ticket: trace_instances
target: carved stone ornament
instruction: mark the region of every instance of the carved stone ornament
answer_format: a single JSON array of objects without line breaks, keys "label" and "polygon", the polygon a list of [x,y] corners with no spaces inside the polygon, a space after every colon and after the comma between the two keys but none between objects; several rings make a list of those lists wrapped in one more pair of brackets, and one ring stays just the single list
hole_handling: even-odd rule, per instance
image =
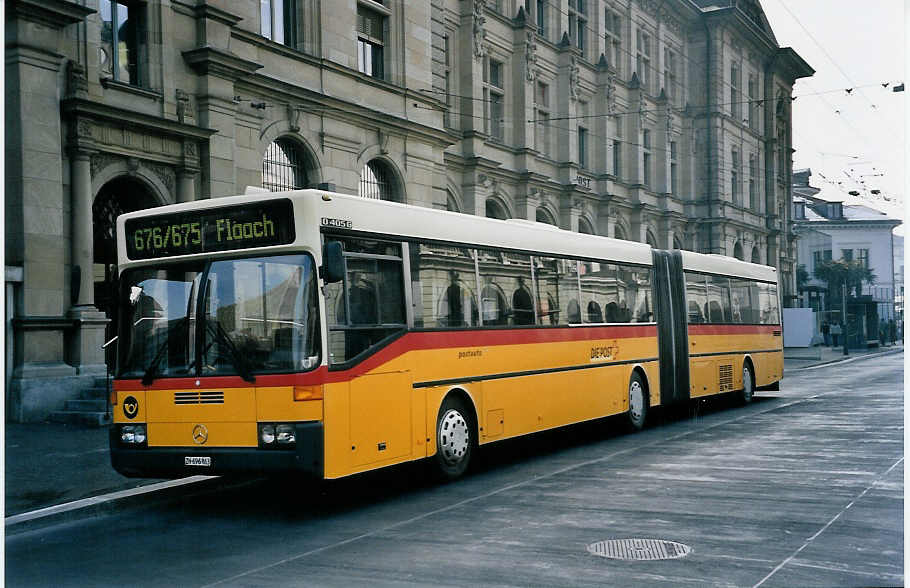
[{"label": "carved stone ornament", "polygon": [[480,174],[478,178],[480,185],[484,188],[495,194],[497,190],[497,184],[496,180],[489,176],[485,174]]},{"label": "carved stone ornament", "polygon": [[486,0],[473,0],[472,32],[473,40],[473,47],[474,55],[477,59],[483,57],[486,51],[485,44],[487,33],[485,29],[485,17],[484,13],[486,6]]},{"label": "carved stone ornament", "polygon": [[378,142],[381,154],[385,155],[389,153],[389,147],[390,135],[380,129],[378,132]]},{"label": "carved stone ornament", "polygon": [[579,98],[579,92],[580,70],[575,56],[572,56],[570,61],[569,78],[569,84],[570,96],[573,101],[577,101]]},{"label": "carved stone ornament", "polygon": [[659,8],[658,3],[653,0],[637,0],[637,2],[642,9],[652,16],[657,16]]},{"label": "carved stone ornament", "polygon": [[157,164],[151,164],[149,167],[162,182],[171,193],[173,193],[176,182],[176,175],[173,169],[168,166]]},{"label": "carved stone ornament", "polygon": [[526,52],[525,56],[526,60],[526,75],[527,81],[532,82],[536,79],[537,52],[537,46],[534,33],[529,31],[527,32],[526,47]]},{"label": "carved stone ornament", "polygon": [[611,115],[614,115],[616,110],[615,76],[611,74],[607,76],[607,81],[605,85],[605,96],[607,108],[607,112]]},{"label": "carved stone ornament", "polygon": [[91,156],[90,163],[90,172],[93,178],[99,174],[98,173],[110,165],[121,160],[121,158],[107,153],[96,153]]},{"label": "carved stone ornament", "polygon": [[287,107],[287,115],[289,123],[289,131],[296,133],[300,131],[299,118],[300,120],[300,110],[294,105],[289,104]]},{"label": "carved stone ornament", "polygon": [[639,92],[639,122],[640,126],[644,126],[646,117],[646,103],[645,99],[644,92]]},{"label": "carved stone ornament", "polygon": [[72,97],[87,97],[88,90],[87,75],[86,68],[81,64],[75,61],[69,61],[67,67],[68,95]]},{"label": "carved stone ornament", "polygon": [[183,145],[185,157],[190,158],[197,158],[197,149],[195,141],[191,140],[186,140]]},{"label": "carved stone ornament", "polygon": [[178,88],[176,91],[176,111],[178,120],[180,123],[184,123],[186,118],[189,107],[189,97],[188,93]]},{"label": "carved stone ornament", "polygon": [[83,119],[79,119],[76,126],[76,131],[77,137],[82,138],[92,138],[93,133],[92,132],[93,125],[90,121]]}]

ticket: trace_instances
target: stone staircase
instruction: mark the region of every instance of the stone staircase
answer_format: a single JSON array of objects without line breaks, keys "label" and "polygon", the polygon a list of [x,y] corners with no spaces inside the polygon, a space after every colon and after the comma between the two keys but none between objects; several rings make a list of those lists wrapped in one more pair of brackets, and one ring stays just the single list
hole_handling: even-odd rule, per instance
[{"label": "stone staircase", "polygon": [[76,424],[91,427],[102,427],[111,424],[111,418],[107,411],[108,385],[108,379],[104,377],[99,377],[94,380],[92,387],[82,390],[79,399],[65,401],[63,410],[52,412],[49,417],[50,422]]}]

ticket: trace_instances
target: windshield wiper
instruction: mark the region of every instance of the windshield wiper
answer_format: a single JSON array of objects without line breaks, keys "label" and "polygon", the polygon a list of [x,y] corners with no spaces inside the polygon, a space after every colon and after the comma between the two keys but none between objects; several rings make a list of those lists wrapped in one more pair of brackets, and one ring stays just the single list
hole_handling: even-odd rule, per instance
[{"label": "windshield wiper", "polygon": [[213,338],[223,343],[228,349],[230,358],[242,379],[251,383],[255,383],[255,376],[250,373],[251,369],[248,363],[220,322],[216,320],[213,327],[212,321],[206,321],[206,328]]},{"label": "windshield wiper", "polygon": [[143,376],[141,381],[143,385],[147,386],[151,385],[154,380],[158,375],[158,369],[171,342],[172,335],[179,334],[173,331],[185,328],[187,324],[187,318],[183,317],[175,322],[168,330],[166,334],[165,339],[161,344],[157,350],[154,358],[147,368]]}]

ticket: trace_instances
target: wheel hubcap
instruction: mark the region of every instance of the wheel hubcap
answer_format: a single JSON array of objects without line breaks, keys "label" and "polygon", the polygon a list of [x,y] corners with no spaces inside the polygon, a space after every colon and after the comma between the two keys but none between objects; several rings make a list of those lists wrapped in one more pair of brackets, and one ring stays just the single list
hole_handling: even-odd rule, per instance
[{"label": "wheel hubcap", "polygon": [[438,441],[443,458],[448,463],[454,464],[462,460],[466,454],[470,443],[468,425],[463,415],[458,410],[450,409],[445,413],[440,421],[438,436]]},{"label": "wheel hubcap", "polygon": [[642,418],[644,406],[644,396],[641,384],[637,381],[633,381],[630,385],[629,392],[629,396],[630,416],[633,421],[637,422]]},{"label": "wheel hubcap", "polygon": [[752,387],[752,383],[751,374],[748,368],[744,367],[743,372],[744,397],[748,399],[752,396],[753,392]]}]

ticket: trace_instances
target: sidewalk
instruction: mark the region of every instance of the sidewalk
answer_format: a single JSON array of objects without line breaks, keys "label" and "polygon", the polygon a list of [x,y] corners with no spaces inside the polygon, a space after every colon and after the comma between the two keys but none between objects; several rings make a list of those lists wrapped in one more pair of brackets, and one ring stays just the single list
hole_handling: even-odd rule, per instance
[{"label": "sidewalk", "polygon": [[78,425],[54,423],[35,423],[23,424],[6,422],[5,430],[5,517],[81,499],[159,482],[161,480],[125,478],[110,466],[108,427],[86,428]]},{"label": "sidewalk", "polygon": [[[5,423],[5,518],[78,500],[160,483],[158,479],[134,479],[121,476],[110,465],[107,428],[84,428],[80,426],[52,423],[25,424]],[[903,346],[897,346],[851,352],[845,359],[841,348],[827,348],[785,349],[785,370],[797,369],[859,357],[903,351]]]},{"label": "sidewalk", "polygon": [[784,353],[785,377],[787,370],[803,368],[823,364],[831,363],[857,357],[861,357],[886,353],[891,353],[903,351],[903,344],[866,349],[850,349],[848,355],[843,355],[843,347],[832,347],[818,346],[806,348],[785,348]]}]

